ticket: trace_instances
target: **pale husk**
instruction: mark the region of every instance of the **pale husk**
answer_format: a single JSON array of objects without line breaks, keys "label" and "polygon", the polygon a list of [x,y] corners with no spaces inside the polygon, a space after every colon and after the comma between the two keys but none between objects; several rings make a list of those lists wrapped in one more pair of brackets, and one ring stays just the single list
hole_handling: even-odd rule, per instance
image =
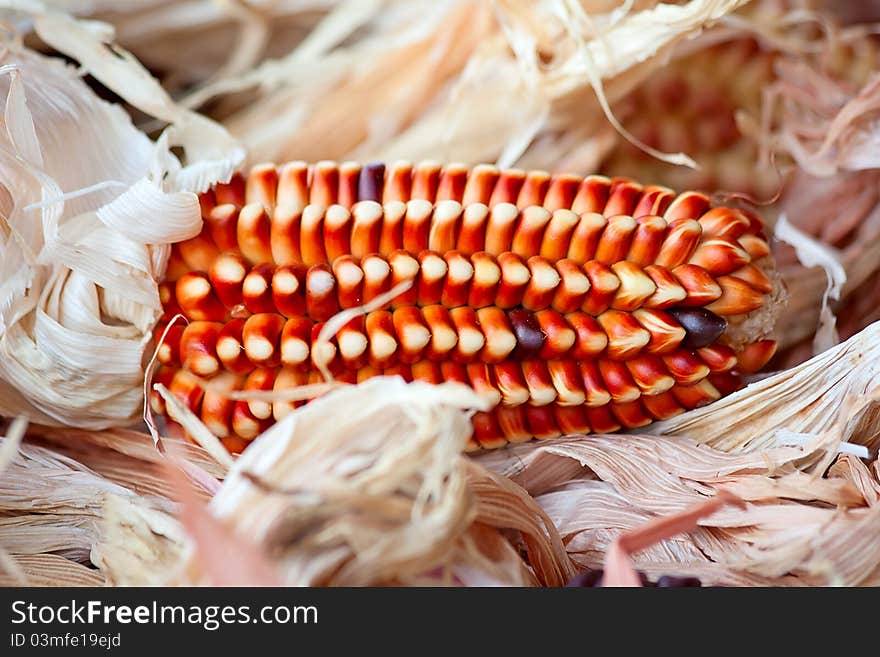
[{"label": "pale husk", "polygon": [[[254,574],[262,552],[272,556],[262,583],[354,585],[383,584],[560,585],[575,573],[552,524],[532,498],[508,480],[475,465],[461,452],[470,432],[469,409],[484,408],[484,402],[467,388],[451,384],[436,387],[407,385],[401,379],[381,378],[360,386],[339,389],[292,414],[261,436],[229,472],[222,474],[224,482],[207,507],[209,516],[198,510],[182,514],[183,526],[171,513],[177,506],[168,500],[181,494],[189,507],[202,504],[186,490],[163,488],[148,474],[161,459],[147,434],[121,436],[130,445],[116,452],[116,441],[89,440],[96,433],[35,427],[31,435],[48,437],[59,452],[75,452],[96,468],[94,472],[63,455],[28,445],[13,463],[9,489],[0,487],[0,507],[8,524],[28,528],[14,540],[5,532],[0,541],[13,555],[53,553],[94,564],[109,584],[246,583],[236,573]],[[188,459],[193,467],[209,464],[203,451],[188,448],[188,455],[166,438],[167,451]],[[121,476],[120,462],[127,460],[132,477],[126,488],[110,481]],[[331,426],[326,425],[327,413],[339,408],[351,409]],[[529,559],[525,562],[507,536],[519,536]],[[228,549],[234,548],[243,564],[237,569],[228,563]],[[183,550],[183,530],[190,531],[196,548]],[[64,493],[54,486],[63,478]]]},{"label": "pale husk", "polygon": [[[60,51],[77,58],[83,69],[147,113],[171,124],[155,142],[135,128],[122,108],[98,99],[72,67],[29,51],[13,36],[5,35],[0,50],[0,95],[6,126],[0,150],[0,308],[0,415],[24,414],[41,423],[99,428],[130,423],[141,410],[144,353],[161,310],[156,284],[164,274],[169,244],[195,235],[202,225],[196,193],[218,179],[227,179],[242,162],[244,154],[221,127],[202,116],[179,107],[132,57],[105,45],[113,39],[110,26],[78,22],[35,3],[11,3],[28,8],[38,34]],[[183,146],[190,162],[183,166],[169,149]]]},{"label": "pale husk", "polygon": [[[299,41],[320,17],[336,5],[341,4],[341,0],[250,0],[246,2],[205,2],[196,0],[52,0],[51,6],[76,15],[104,21],[114,26],[118,42],[152,70],[162,72],[163,87],[175,91],[209,80],[242,73],[267,56],[286,52]],[[27,20],[21,17],[17,23],[21,29],[27,29]]]},{"label": "pale husk", "polygon": [[105,585],[105,580],[100,572],[68,559],[52,554],[40,554],[38,555],[22,555],[16,556],[15,561],[23,575],[23,581],[4,572],[0,572],[0,586],[8,587],[24,583],[31,586],[40,587],[68,587],[72,586],[95,587]]},{"label": "pale husk", "polygon": [[[538,162],[537,166],[590,173],[610,146],[608,128],[593,90],[609,84],[604,93],[612,101],[651,70],[650,59],[663,57],[674,43],[689,38],[745,2],[741,0],[699,0],[683,6],[640,1],[629,14],[606,2],[514,1],[493,3],[463,0],[441,3],[419,0],[403,2],[342,3],[324,17],[303,42],[281,59],[269,59],[246,73],[211,80],[191,97],[198,101],[221,100],[217,114],[260,160],[308,159],[435,159],[471,163],[494,161],[508,165]],[[683,154],[668,154],[670,161],[691,162]],[[236,101],[235,92],[247,93],[247,101]]]},{"label": "pale husk", "polygon": [[[880,581],[880,555],[874,548],[880,528],[876,450],[880,440],[880,423],[878,378],[880,325],[875,324],[845,343],[831,349],[800,366],[761,381],[707,409],[697,410],[651,427],[652,436],[595,436],[562,438],[490,453],[479,459],[482,464],[506,474],[530,492],[551,517],[572,556],[586,567],[601,567],[605,552],[620,532],[631,531],[657,516],[680,513],[722,488],[749,502],[744,509],[724,509],[701,521],[699,531],[663,541],[633,556],[637,567],[654,574],[666,573],[699,576],[706,582],[727,585],[877,585]],[[873,469],[853,456],[837,456],[838,449],[849,442],[867,445],[873,455]],[[803,434],[803,445],[775,447],[777,434],[784,429]]]},{"label": "pale husk", "polygon": [[[509,484],[473,468],[461,453],[470,432],[467,409],[483,409],[485,403],[469,389],[453,384],[438,386],[411,384],[396,378],[371,380],[359,386],[338,389],[300,409],[267,430],[236,463],[208,507],[214,517],[236,533],[248,537],[274,558],[281,583],[292,585],[345,585],[406,584],[434,579],[438,583],[468,583],[477,573],[496,584],[562,584],[572,572],[552,527],[534,516],[538,509],[527,496],[504,490]],[[495,536],[492,527],[521,532],[533,558],[533,573],[525,569],[514,552]],[[189,581],[201,582],[197,557],[188,570]],[[339,408],[348,410],[329,427],[325,418]]]},{"label": "pale husk", "polygon": [[[171,507],[166,499],[157,496],[137,494],[135,485],[127,488],[54,451],[34,445],[26,445],[8,468],[0,484],[0,506],[4,510],[0,522],[0,544],[14,556],[51,554],[81,563],[92,563],[99,566],[103,578],[113,583],[117,572],[128,570],[128,563],[136,561],[153,568],[167,560],[165,553],[183,537],[170,513]],[[123,545],[115,559],[105,559],[104,550],[116,541]],[[149,541],[142,550],[138,550],[133,539],[147,532]],[[136,464],[129,460],[129,468]]]},{"label": "pale husk", "polygon": [[837,442],[851,442],[876,447],[877,429],[865,430],[866,421],[872,428],[878,417],[877,403],[880,392],[880,323],[875,323],[847,341],[825,351],[808,361],[758,381],[706,407],[651,425],[648,432],[659,435],[687,436],[725,451],[760,450],[773,446],[778,430],[815,434],[817,443],[836,451]]},{"label": "pale husk", "polygon": [[[803,340],[808,344],[787,354],[780,364],[794,364],[808,356],[810,339],[813,354],[829,347],[837,338],[832,311],[845,312],[847,306],[872,293],[871,280],[876,277],[880,260],[880,202],[876,190],[880,167],[872,149],[877,140],[877,114],[880,109],[876,68],[880,53],[870,24],[838,27],[826,16],[819,15],[826,33],[813,54],[801,58],[796,51],[775,61],[772,80],[763,90],[764,102],[759,123],[743,122],[745,136],[760,145],[762,161],[791,162],[782,196],[768,214],[784,218],[803,235],[795,240],[814,254],[825,251],[820,263],[798,250],[798,263],[785,248],[776,249],[783,274],[791,292],[791,311],[781,318],[777,331],[785,347]],[[861,313],[859,320],[850,315],[840,334],[845,339],[874,320],[869,313]],[[814,245],[809,247],[807,237],[813,237]]]},{"label": "pale husk", "polygon": [[[857,299],[856,291],[871,294],[871,279],[876,277],[880,260],[880,204],[875,190],[880,172],[876,158],[871,156],[871,144],[877,141],[876,117],[880,107],[876,73],[859,83],[791,60],[782,60],[777,66],[778,79],[766,93],[774,102],[764,109],[768,114],[778,105],[783,113],[774,127],[759,137],[769,150],[792,158],[797,166],[778,208],[794,226],[814,238],[838,261],[820,269],[814,268],[817,263],[803,260],[801,265],[789,261],[783,263],[783,271],[792,293],[792,312],[780,322],[779,331],[786,346],[811,337],[817,318],[820,322],[814,345],[814,353],[830,345],[829,318],[824,296],[826,274],[835,281],[836,299]],[[876,44],[859,30],[851,29],[840,34],[840,40],[867,48],[864,59],[876,62],[878,55]],[[847,337],[870,322],[870,318],[844,326],[843,337]],[[797,363],[797,355],[786,360]]]}]

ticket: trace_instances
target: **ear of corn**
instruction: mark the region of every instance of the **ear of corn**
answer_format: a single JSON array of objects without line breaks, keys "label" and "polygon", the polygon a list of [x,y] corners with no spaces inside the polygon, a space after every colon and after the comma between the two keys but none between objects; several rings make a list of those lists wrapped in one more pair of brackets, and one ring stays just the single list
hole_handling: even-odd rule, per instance
[{"label": "ear of corn", "polygon": [[[355,383],[376,375],[397,374],[409,380],[464,382],[491,400],[496,409],[475,415],[473,447],[487,447],[563,433],[611,431],[638,427],[711,402],[743,385],[741,375],[761,368],[773,354],[775,342],[765,339],[754,316],[767,313],[774,287],[763,224],[753,213],[712,205],[704,194],[641,185],[631,180],[500,170],[490,166],[367,165],[322,163],[259,166],[200,196],[204,228],[199,236],[175,245],[160,293],[165,311],[157,336],[176,313],[183,313],[189,324],[172,326],[157,354],[162,366],[157,376],[236,451],[297,404],[228,400],[223,390],[275,390],[321,380],[318,367],[327,367],[338,380]],[[387,307],[350,320],[329,343],[315,344],[323,324],[341,310],[361,306],[408,279],[414,285]],[[210,377],[218,384],[205,393],[194,377]],[[153,396],[154,411],[163,412],[161,400]]]},{"label": "ear of corn", "polygon": [[760,163],[758,143],[749,136],[742,135],[738,121],[761,115],[762,91],[773,87],[777,54],[750,37],[737,36],[674,60],[656,72],[614,106],[615,114],[642,143],[665,152],[686,152],[700,164],[699,169],[668,165],[630,143],[624,143],[610,152],[599,168],[610,175],[622,174],[642,177],[678,188],[698,188],[743,193],[756,198],[772,198],[778,191],[780,179],[773,169]]}]

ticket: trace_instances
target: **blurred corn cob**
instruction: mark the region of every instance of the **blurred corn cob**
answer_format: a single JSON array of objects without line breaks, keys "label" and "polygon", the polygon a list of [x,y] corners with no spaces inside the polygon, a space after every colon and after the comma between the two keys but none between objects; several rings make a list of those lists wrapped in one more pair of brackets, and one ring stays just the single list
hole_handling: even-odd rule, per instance
[{"label": "blurred corn cob", "polygon": [[[706,195],[596,176],[588,177],[434,164],[358,165],[323,162],[311,167],[301,163],[262,165],[200,196],[205,226],[200,236],[175,245],[161,291],[166,322],[180,312],[191,322],[170,327],[157,355],[164,366],[157,376],[235,450],[293,409],[292,403],[230,400],[228,390],[278,390],[322,380],[319,367],[329,367],[336,379],[353,383],[382,374],[398,374],[409,380],[464,382],[486,396],[497,410],[475,416],[476,446],[493,447],[534,437],[638,427],[708,403],[741,386],[741,374],[757,370],[772,356],[776,343],[763,339],[771,328],[776,289],[762,222],[751,213],[711,205]],[[405,280],[414,283],[390,305],[348,322],[330,343],[315,342],[325,322],[343,309],[361,306]],[[215,377],[205,393],[193,376]],[[153,397],[154,411],[163,412],[160,398]]]},{"label": "blurred corn cob", "polygon": [[792,159],[780,148],[773,149],[777,159],[771,163],[769,153],[772,146],[761,131],[778,127],[785,114],[778,102],[792,88],[785,88],[792,68],[806,69],[834,80],[836,84],[801,88],[800,94],[822,96],[826,105],[834,105],[840,98],[838,85],[851,91],[860,88],[876,70],[878,59],[877,41],[859,27],[847,31],[838,27],[837,8],[828,3],[785,0],[749,3],[696,42],[681,44],[669,63],[645,78],[632,92],[614,105],[614,113],[641,143],[665,153],[685,152],[697,162],[699,170],[670,165],[649,155],[642,148],[623,141],[605,159],[599,170],[610,175],[634,175],[676,188],[743,194],[759,201],[771,201],[783,190],[784,176],[792,167]]},{"label": "blurred corn cob", "polygon": [[675,60],[649,77],[614,108],[616,114],[637,139],[646,145],[667,153],[687,152],[698,164],[699,169],[671,165],[657,159],[638,146],[623,141],[604,161],[600,168],[609,175],[634,175],[679,189],[697,189],[709,192],[721,190],[746,194],[755,198],[771,198],[780,185],[779,177],[756,169],[758,162],[758,144],[742,135],[737,124],[737,113],[744,111],[756,116],[760,113],[762,89],[772,80],[775,53],[761,47],[754,38],[740,37],[704,48],[691,55]]}]

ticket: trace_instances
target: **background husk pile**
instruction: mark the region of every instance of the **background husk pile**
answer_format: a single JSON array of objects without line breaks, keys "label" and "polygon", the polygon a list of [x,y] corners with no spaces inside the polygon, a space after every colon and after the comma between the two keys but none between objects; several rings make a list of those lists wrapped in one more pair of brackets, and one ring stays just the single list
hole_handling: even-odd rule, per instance
[{"label": "background husk pile", "polygon": [[[642,1],[317,0],[313,2],[47,2],[4,0],[0,4],[9,32],[0,48],[0,98],[5,99],[0,163],[0,415],[10,418],[0,450],[0,552],[3,584],[369,584],[560,585],[584,567],[597,567],[616,538],[660,516],[678,514],[726,488],[747,503],[715,512],[690,533],[670,537],[632,555],[636,566],[652,574],[690,574],[718,584],[880,584],[880,491],[878,387],[880,364],[880,221],[878,52],[870,2],[835,14],[833,3],[713,0],[671,4]],[[645,435],[572,436],[465,458],[461,453],[479,397],[452,384],[435,388],[386,380],[333,391],[270,429],[235,463],[198,421],[178,410],[200,447],[130,428],[141,412],[146,346],[160,307],[156,292],[170,244],[200,229],[195,193],[248,162],[352,158],[491,162],[559,171],[624,173],[646,181],[705,188],[732,203],[756,202],[786,244],[774,245],[792,299],[776,331],[782,346],[774,374],[711,406],[651,427]],[[63,53],[89,75],[90,90],[75,70],[38,53]],[[662,100],[684,82],[689,93],[686,111]],[[99,100],[93,89],[129,110]]]}]

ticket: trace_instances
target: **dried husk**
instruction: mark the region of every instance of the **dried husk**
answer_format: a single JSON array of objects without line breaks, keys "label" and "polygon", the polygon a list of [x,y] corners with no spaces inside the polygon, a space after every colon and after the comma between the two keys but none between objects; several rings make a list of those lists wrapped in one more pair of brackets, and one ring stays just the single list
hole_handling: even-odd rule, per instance
[{"label": "dried husk", "polygon": [[[651,2],[633,3],[631,13],[604,1],[568,2],[560,0],[487,2],[460,0],[443,3],[420,0],[403,2],[341,3],[319,21],[306,39],[282,58],[271,58],[242,74],[213,78],[188,97],[199,104],[212,99],[211,111],[248,146],[255,159],[436,159],[468,162],[497,161],[506,165],[535,163],[561,170],[592,172],[608,148],[610,133],[592,88],[602,88],[611,102],[648,73],[674,43],[697,35],[703,28],[744,3],[740,0],[701,0],[681,6]],[[684,155],[673,154],[669,159],[690,162]]]},{"label": "dried husk", "polygon": [[[877,419],[877,401],[880,396],[880,324],[874,323],[851,339],[821,353],[810,360],[754,383],[706,407],[651,425],[648,433],[671,436],[687,436],[727,452],[765,449],[773,445],[778,431],[785,429],[792,432],[815,434],[818,442],[828,449],[837,450],[837,442],[853,442],[875,448],[878,437],[876,429],[869,429]],[[750,404],[742,404],[744,399],[752,400]]]},{"label": "dried husk", "polygon": [[[0,488],[0,510],[13,522],[46,530],[14,541],[0,533],[0,541],[12,554],[66,551],[62,555],[95,565],[109,584],[203,583],[248,583],[237,579],[224,551],[221,559],[212,558],[219,546],[234,546],[247,573],[249,558],[269,553],[278,584],[471,584],[560,585],[575,572],[552,525],[534,501],[514,483],[474,465],[461,451],[470,432],[469,409],[483,407],[484,402],[463,385],[411,386],[396,378],[338,390],[299,410],[258,439],[230,471],[208,507],[209,517],[183,513],[185,528],[172,514],[181,491],[152,484],[149,474],[134,474],[136,469],[151,471],[161,458],[145,433],[137,446],[132,433],[127,447],[117,451],[115,441],[90,440],[95,433],[35,426],[30,434],[52,442],[54,451],[28,444],[11,464],[10,488]],[[209,463],[203,451],[190,447],[185,455],[174,441],[166,441],[166,449],[197,467]],[[126,460],[133,475],[128,489],[108,480],[121,474],[120,464]],[[331,427],[325,422],[329,411],[343,407],[353,411]],[[520,535],[529,558],[528,565],[506,536]],[[69,516],[76,516],[78,542],[57,528],[71,525]],[[194,535],[196,551],[182,549],[184,528]],[[61,454],[75,452],[94,466],[95,472]],[[61,478],[66,482],[63,494],[51,482]],[[188,504],[201,504],[187,491]],[[45,542],[57,533],[57,543]]]},{"label": "dried husk", "polygon": [[[847,80],[790,65],[780,69],[779,94],[785,101],[786,114],[771,138],[772,147],[791,156],[798,166],[780,205],[780,211],[797,227],[828,247],[846,274],[846,280],[840,283],[838,308],[842,313],[849,303],[870,303],[878,298],[872,293],[880,264],[880,199],[876,191],[880,176],[879,163],[870,155],[871,147],[878,139],[877,116],[880,111],[880,82],[874,73],[862,86],[849,84]],[[793,263],[786,263],[783,268],[796,303],[793,312],[779,327],[789,345],[811,336],[809,328],[820,310],[815,301],[827,288],[826,273],[820,269],[806,270]],[[862,314],[850,313],[842,333],[844,339],[874,320],[869,312]],[[868,55],[875,63],[880,59],[880,52],[875,45]],[[783,364],[798,362],[798,354],[793,354]],[[818,342],[814,347],[825,348],[827,343]]]},{"label": "dried husk", "polygon": [[105,585],[105,580],[100,572],[68,559],[52,554],[40,554],[38,555],[19,555],[15,557],[15,562],[23,575],[23,579],[10,575],[5,572],[0,573],[0,586],[7,587],[25,584],[36,587],[95,587]]},{"label": "dried husk", "polygon": [[[113,38],[108,25],[75,22],[65,15],[42,9],[40,3],[29,3],[36,31],[57,49],[77,57],[82,67],[141,109],[171,124],[154,143],[135,127],[121,107],[99,100],[71,66],[32,52],[8,34],[0,45],[0,93],[6,129],[0,138],[0,378],[0,415],[25,415],[42,423],[97,428],[129,424],[141,411],[144,353],[161,310],[156,286],[165,269],[170,243],[195,235],[202,226],[196,193],[218,179],[228,178],[243,161],[243,152],[219,126],[202,116],[177,106],[133,58],[104,45]],[[170,150],[181,145],[192,160],[184,166]]]},{"label": "dried husk", "polygon": [[[467,409],[482,409],[486,403],[465,387],[454,384],[434,386],[405,383],[395,377],[336,390],[306,406],[271,427],[238,459],[209,505],[210,514],[233,531],[260,545],[275,561],[280,582],[290,585],[350,585],[407,584],[433,579],[438,583],[470,583],[476,572],[498,584],[562,584],[573,572],[549,523],[542,523],[537,506],[527,496],[505,489],[505,482],[473,467],[461,453],[470,431]],[[498,540],[497,529],[522,532],[534,572],[529,572],[507,542]],[[200,582],[197,559],[188,566],[188,581]],[[340,407],[348,410],[329,427],[325,419]]]},{"label": "dried husk", "polygon": [[[682,149],[704,166],[697,172],[667,165],[631,147],[617,148],[601,166],[602,170],[668,184],[678,188],[703,187],[728,203],[751,203],[777,229],[773,251],[788,292],[789,307],[779,320],[774,334],[782,350],[775,363],[780,369],[798,363],[848,337],[877,319],[871,310],[879,299],[874,281],[880,268],[876,155],[877,73],[880,49],[870,24],[839,25],[830,5],[802,12],[795,2],[755,3],[725,18],[717,28],[672,52],[673,62],[614,107],[636,135],[664,150]],[[670,101],[684,94],[699,110]],[[846,322],[837,328],[836,314],[846,317]],[[688,108],[696,114],[680,116]]]},{"label": "dried husk", "polygon": [[[636,565],[650,573],[697,574],[709,582],[723,584],[864,584],[878,581],[880,558],[870,547],[876,534],[877,465],[872,471],[852,456],[837,457],[838,449],[852,443],[865,444],[875,453],[880,434],[880,415],[877,411],[880,325],[874,325],[848,342],[827,351],[807,363],[754,384],[725,400],[721,419],[707,409],[690,412],[657,427],[664,436],[601,436],[573,437],[504,449],[480,456],[468,466],[483,473],[484,487],[471,486],[481,506],[500,495],[498,481],[486,475],[483,465],[512,479],[504,487],[521,500],[523,487],[549,515],[570,556],[584,566],[597,567],[618,532],[634,529],[654,517],[680,513],[722,487],[749,502],[745,508],[714,513],[695,533],[663,542],[636,555]],[[287,467],[317,472],[308,459],[340,452],[340,447],[308,440],[286,453],[276,433],[271,443],[263,437],[235,468],[254,463],[275,473]],[[251,473],[236,485],[239,498],[231,513],[217,514],[250,538],[258,535],[282,512],[249,513],[267,495],[280,494]],[[327,551],[325,543],[306,563],[318,569],[345,557]],[[321,484],[287,492],[322,509],[328,499],[310,498]],[[800,435],[802,445],[775,446],[781,429]],[[548,524],[533,508],[530,535]],[[487,521],[510,518],[502,506],[485,515]],[[231,476],[210,507],[228,499]],[[350,449],[367,449],[362,439],[341,446],[343,456]],[[308,538],[296,533],[298,541],[283,548],[296,551]],[[300,510],[292,516],[302,523],[299,513],[314,521],[316,511]],[[364,526],[359,522],[355,528],[343,524],[337,531],[359,533]],[[348,390],[348,394],[360,396],[364,385]],[[504,525],[523,530],[522,520]],[[296,413],[320,408],[320,401]],[[860,544],[852,542],[859,536],[871,537]],[[371,564],[368,572],[382,571]],[[394,472],[407,472],[397,464]]]},{"label": "dried husk", "polygon": [[[171,548],[182,540],[182,534],[171,514],[172,508],[166,498],[138,494],[134,483],[127,489],[66,456],[37,445],[25,445],[6,471],[0,485],[0,506],[4,510],[0,522],[0,546],[17,557],[49,554],[77,562],[96,564],[107,582],[114,582],[117,571],[125,572],[130,562],[146,563],[146,567],[155,567],[166,562]],[[114,559],[104,560],[104,548],[117,544],[122,547]],[[149,534],[140,551],[133,538]],[[130,459],[126,464],[130,469],[134,464]],[[126,567],[116,568],[121,561]]]},{"label": "dried husk", "polygon": [[[335,6],[341,4],[341,0],[250,0],[246,2],[205,2],[194,0],[55,0],[50,4],[56,9],[80,16],[106,22],[114,26],[118,42],[160,77],[165,88],[174,92],[205,81],[242,73],[266,57],[284,53],[301,40],[318,19]],[[15,23],[23,32],[28,26],[28,19],[21,17]]]},{"label": "dried husk", "polygon": [[[726,508],[701,521],[698,531],[661,542],[635,555],[635,565],[649,573],[695,575],[707,582],[725,585],[876,585],[880,580],[880,556],[874,548],[880,529],[877,502],[880,483],[876,450],[880,439],[878,325],[874,324],[857,336],[799,366],[752,385],[722,401],[718,408],[696,410],[650,428],[654,436],[595,436],[562,438],[486,454],[478,461],[520,483],[550,515],[572,556],[586,567],[600,567],[605,553],[619,532],[633,530],[654,517],[680,513],[722,488],[749,502],[743,509]],[[866,444],[874,456],[871,468],[851,455],[836,456],[844,443]],[[802,446],[774,446],[782,429],[803,434]]]}]

